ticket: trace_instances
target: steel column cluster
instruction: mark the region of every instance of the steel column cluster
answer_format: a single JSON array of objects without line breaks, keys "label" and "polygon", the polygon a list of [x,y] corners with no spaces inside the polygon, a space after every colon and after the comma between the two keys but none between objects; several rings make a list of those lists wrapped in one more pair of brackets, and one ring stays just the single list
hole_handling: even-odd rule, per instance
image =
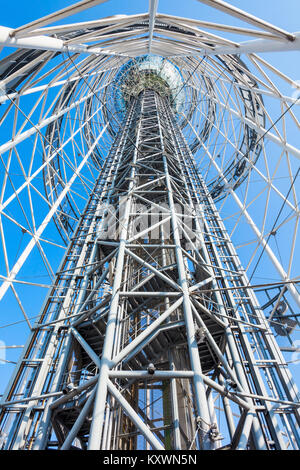
[{"label": "steel column cluster", "polygon": [[145,90],[137,97],[132,97],[125,120],[116,138],[57,274],[55,285],[50,291],[3,399],[0,414],[3,444],[6,449],[80,448],[85,449],[230,449],[299,449],[300,443],[297,428],[299,424],[299,396],[273,335],[262,313],[232,244],[204,182],[195,167],[193,157],[179,127],[170,102],[152,90]]}]

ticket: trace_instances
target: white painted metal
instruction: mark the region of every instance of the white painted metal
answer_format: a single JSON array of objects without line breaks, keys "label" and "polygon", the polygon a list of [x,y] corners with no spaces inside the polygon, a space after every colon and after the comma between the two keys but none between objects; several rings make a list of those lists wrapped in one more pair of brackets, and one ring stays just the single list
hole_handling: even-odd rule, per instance
[{"label": "white painted metal", "polygon": [[[300,304],[297,286],[299,196],[297,132],[300,128],[297,82],[257,54],[265,52],[284,53],[300,50],[300,33],[290,33],[220,0],[199,0],[256,28],[239,27],[158,13],[158,0],[149,0],[149,13],[117,16],[55,26],[51,24],[104,1],[82,1],[15,29],[0,27],[0,47],[17,48],[0,61],[0,123],[5,135],[0,144],[0,253],[1,275],[0,299],[16,300],[22,320],[16,315],[6,322],[24,321],[31,334],[2,399],[1,418],[8,433],[1,437],[7,448],[51,448],[55,434],[61,449],[71,448],[76,437],[81,448],[99,449],[136,448],[138,435],[143,436],[146,448],[209,449],[228,444],[233,449],[299,448],[299,396],[269,325],[283,326],[277,312],[279,304],[291,298],[291,305]],[[250,286],[254,274],[261,277],[263,262],[267,263],[269,284],[279,285],[280,295],[274,302],[267,322]],[[28,303],[26,289],[34,289],[34,285],[51,287],[34,327],[30,322],[37,314]],[[222,402],[222,425],[228,429],[226,436],[220,439],[214,406],[219,395]],[[77,397],[74,416],[60,420],[65,406]],[[31,282],[33,262],[48,281]],[[128,75],[131,100],[124,105],[122,94]],[[245,41],[230,40],[228,32],[248,37]],[[231,241],[236,244],[249,276],[244,271]],[[104,237],[117,224],[118,236]],[[159,90],[153,77],[158,75],[164,84]],[[53,382],[49,381],[51,363],[55,370]],[[119,195],[126,199],[119,206],[115,203]],[[160,405],[155,405],[154,392],[160,396]],[[60,268],[56,263],[66,250]],[[24,418],[19,421],[13,419],[17,412]],[[138,57],[150,53],[150,61]],[[133,231],[140,219],[141,230]],[[147,228],[141,224],[152,217]],[[149,366],[150,357],[157,370]],[[179,79],[173,66],[180,70]]]}]

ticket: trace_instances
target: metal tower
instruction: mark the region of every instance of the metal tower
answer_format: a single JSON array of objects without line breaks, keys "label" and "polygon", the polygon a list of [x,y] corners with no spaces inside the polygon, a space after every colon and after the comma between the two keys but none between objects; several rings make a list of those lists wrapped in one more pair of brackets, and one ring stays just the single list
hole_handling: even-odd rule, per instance
[{"label": "metal tower", "polygon": [[[10,286],[18,300],[13,282],[33,247],[37,245],[48,269],[52,270],[40,244],[51,217],[67,246],[62,262],[56,270],[40,314],[32,326],[19,298],[19,304],[30,327],[30,334],[3,396],[0,409],[1,443],[3,449],[101,449],[122,450],[145,449],[208,450],[221,449],[300,449],[299,395],[273,330],[257,299],[252,282],[243,266],[216,203],[231,196],[239,206],[238,189],[250,182],[250,174],[255,168],[262,173],[257,163],[265,152],[264,138],[270,136],[265,127],[268,116],[257,78],[240,58],[229,51],[234,46],[211,35],[200,40],[206,51],[201,58],[193,58],[174,40],[173,60],[166,60],[163,38],[159,56],[148,56],[135,44],[129,57],[116,50],[108,60],[102,49],[93,59],[81,59],[83,38],[96,41],[113,31],[111,39],[133,36],[149,27],[149,48],[158,55],[155,29],[179,38],[186,33],[183,43],[193,49],[197,26],[170,22],[156,14],[156,2],[150,2],[150,14],[122,18],[98,20],[89,25],[45,26],[54,19],[47,17],[13,31],[6,43],[18,36],[21,49],[0,61],[2,101],[15,111],[12,139],[0,147],[1,153],[9,152],[5,167],[14,171],[13,152],[19,157],[17,145],[32,135],[33,155],[42,147],[42,165],[37,169],[32,158],[24,182],[16,189],[7,170],[1,202],[3,211],[42,169],[48,212],[41,222],[32,217],[32,238],[2,284],[1,296]],[[278,331],[293,331],[298,321],[294,313],[284,318],[288,305],[282,299],[288,293],[295,303],[299,300],[296,283],[290,281],[264,237],[259,242],[281,276],[281,281],[269,285],[280,289],[279,294],[266,302]],[[44,92],[42,108],[51,99],[51,113],[41,114],[38,122],[34,122],[37,105],[26,113],[26,124],[16,133],[17,118],[22,112],[20,97],[37,92]],[[220,136],[229,142],[233,116],[242,123],[233,155],[216,149]],[[37,51],[34,37],[43,25],[50,45],[39,43],[46,52]],[[255,19],[267,32],[258,47],[273,34],[284,36],[285,32]],[[241,212],[259,238],[259,232],[246,207],[242,205]],[[222,101],[216,83],[222,79],[228,93]],[[28,206],[22,205],[24,218],[35,205],[30,195]],[[199,151],[202,159],[211,160],[208,168],[199,164]],[[84,188],[87,195],[83,205],[77,197]],[[5,199],[5,186],[14,188],[12,194]],[[215,46],[217,57],[205,63]],[[285,142],[285,150],[295,154],[297,150]],[[294,190],[293,185],[284,200],[291,207],[288,197]],[[51,94],[54,87],[61,87],[58,95]],[[205,2],[216,7],[226,2]],[[79,2],[73,13],[88,2]],[[272,141],[281,146],[280,138],[275,136]],[[72,185],[79,174],[79,187]],[[69,6],[61,15],[71,14]]]}]

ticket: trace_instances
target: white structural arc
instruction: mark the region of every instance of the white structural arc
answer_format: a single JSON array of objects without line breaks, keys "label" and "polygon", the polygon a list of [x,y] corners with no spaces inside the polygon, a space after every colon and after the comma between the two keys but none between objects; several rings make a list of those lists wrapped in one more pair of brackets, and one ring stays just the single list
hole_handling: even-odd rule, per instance
[{"label": "white structural arc", "polygon": [[[113,56],[132,56],[131,52],[126,55],[126,51],[118,52],[111,49],[106,50],[100,47],[94,47],[82,45],[68,45],[62,40],[42,35],[40,36],[28,36],[20,38],[10,37],[14,30],[6,27],[0,27],[0,47],[16,47],[28,49],[45,50],[54,52],[68,52],[95,55],[100,55],[105,54]],[[193,55],[203,55],[212,56],[224,54],[242,54],[272,52],[300,51],[300,32],[293,33],[294,39],[292,42],[286,39],[284,40],[280,39],[276,40],[260,39],[243,42],[233,47],[226,45],[216,45],[213,49],[209,48],[205,48],[202,44],[198,48],[196,43],[194,44],[198,51],[193,49]],[[169,57],[183,55],[175,51],[168,54],[162,51],[162,56]],[[149,47],[150,49],[153,39],[153,32],[150,34]],[[154,24],[154,19],[152,25]]]}]

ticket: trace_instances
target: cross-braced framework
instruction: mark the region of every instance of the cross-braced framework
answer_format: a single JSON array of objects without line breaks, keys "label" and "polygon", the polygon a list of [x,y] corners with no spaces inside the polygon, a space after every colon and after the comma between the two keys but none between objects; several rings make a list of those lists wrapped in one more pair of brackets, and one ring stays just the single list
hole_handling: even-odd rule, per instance
[{"label": "cross-braced framework", "polygon": [[[18,48],[0,62],[0,120],[4,135],[10,136],[0,147],[2,189],[0,202],[1,266],[0,298],[5,308],[11,311],[14,300],[24,319],[12,314],[2,324],[5,342],[8,329],[28,326],[28,339],[3,396],[0,411],[2,448],[11,449],[79,448],[84,449],[299,449],[299,395],[280,349],[294,353],[299,350],[291,334],[299,329],[297,310],[300,304],[297,286],[297,233],[299,214],[297,195],[300,150],[296,147],[299,126],[297,93],[287,97],[287,87],[299,88],[298,84],[257,54],[261,52],[300,50],[299,34],[290,33],[246,13],[220,0],[199,1],[256,27],[232,26],[156,13],[157,1],[149,1],[149,13],[98,19],[89,22],[50,26],[53,22],[103,2],[86,0],[16,29],[0,28],[0,45]],[[40,314],[31,307],[39,309],[43,288],[50,288]],[[254,38],[244,42],[228,39],[229,34]],[[282,338],[288,338],[291,344],[281,344]]]}]

